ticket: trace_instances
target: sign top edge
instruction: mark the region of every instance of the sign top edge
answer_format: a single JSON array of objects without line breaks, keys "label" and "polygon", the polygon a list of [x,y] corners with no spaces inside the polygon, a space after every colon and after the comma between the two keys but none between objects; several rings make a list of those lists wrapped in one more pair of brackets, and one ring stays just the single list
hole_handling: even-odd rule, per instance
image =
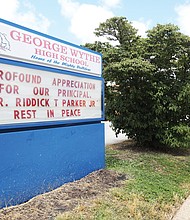
[{"label": "sign top edge", "polygon": [[94,54],[100,55],[102,58],[102,54],[96,51],[90,49],[83,46],[78,45],[64,40],[53,36],[48,34],[46,34],[24,26],[7,20],[0,18],[0,23],[3,23],[20,29],[31,32],[32,33],[39,35],[43,37],[49,38],[49,39],[57,41],[61,43],[67,44],[74,47],[85,50],[86,51],[90,52]]}]

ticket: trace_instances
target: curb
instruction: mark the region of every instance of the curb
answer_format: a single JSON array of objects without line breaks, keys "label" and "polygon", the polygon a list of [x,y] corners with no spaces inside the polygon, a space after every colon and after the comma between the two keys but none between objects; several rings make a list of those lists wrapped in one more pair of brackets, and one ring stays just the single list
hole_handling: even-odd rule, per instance
[{"label": "curb", "polygon": [[177,211],[175,215],[172,219],[173,220],[190,220],[190,196],[189,196],[182,205],[178,211]]}]

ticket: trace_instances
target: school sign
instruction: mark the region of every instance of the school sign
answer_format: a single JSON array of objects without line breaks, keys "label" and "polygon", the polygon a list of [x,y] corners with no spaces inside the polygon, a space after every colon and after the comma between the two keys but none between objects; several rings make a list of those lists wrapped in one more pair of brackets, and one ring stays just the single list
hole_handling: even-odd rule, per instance
[{"label": "school sign", "polygon": [[96,76],[101,76],[102,60],[101,55],[97,53],[93,52],[61,40],[50,37],[46,35],[40,34],[36,32],[32,32],[28,29],[21,29],[19,25],[10,26],[9,22],[4,21],[1,25],[0,36],[0,40],[1,56],[6,58],[10,58],[14,60],[26,61],[30,63],[34,63],[57,68],[66,70],[70,70],[73,72],[77,72],[84,73]]},{"label": "school sign", "polygon": [[[90,50],[35,31],[4,20],[0,19],[0,134],[1,152],[0,171],[3,175],[0,180],[0,189],[3,193],[0,196],[0,207],[7,205],[17,204],[27,200],[35,195],[48,190],[50,185],[54,188],[64,183],[78,179],[93,171],[104,167],[104,127],[101,121],[104,120],[104,81],[102,77],[102,58],[100,54]],[[7,202],[12,198],[10,204]]]}]

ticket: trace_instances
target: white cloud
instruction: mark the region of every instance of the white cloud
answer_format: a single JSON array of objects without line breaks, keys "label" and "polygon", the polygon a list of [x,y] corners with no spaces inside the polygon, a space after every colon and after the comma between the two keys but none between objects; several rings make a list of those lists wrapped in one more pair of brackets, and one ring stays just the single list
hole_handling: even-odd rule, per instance
[{"label": "white cloud", "polygon": [[[4,19],[8,20],[35,30],[46,33],[48,32],[48,29],[50,25],[50,21],[44,16],[36,11],[36,10],[31,4],[26,1],[25,4],[22,4],[22,2],[18,0],[5,0],[0,8],[0,10],[1,18]],[[23,9],[24,7],[24,10],[20,11],[21,7]]]},{"label": "white cloud", "polygon": [[178,16],[177,20],[178,24],[178,25],[183,33],[189,35],[190,35],[190,29],[189,25],[190,17],[190,3],[185,3],[185,4],[177,6],[175,9],[176,12]]},{"label": "white cloud", "polygon": [[[82,43],[93,42],[97,39],[93,33],[95,29],[95,28],[99,27],[99,23],[107,21],[105,20],[114,16],[114,14],[111,10],[106,7],[98,5],[88,4],[79,4],[79,2],[70,0],[58,0],[58,2],[61,6],[61,9],[62,15],[70,19],[70,30],[81,42]],[[116,7],[116,3],[120,3],[119,2],[118,0],[112,0],[112,6],[115,5]]]},{"label": "white cloud", "polygon": [[[93,34],[94,30],[98,27],[101,22],[105,22],[107,18],[108,19],[115,16],[112,10],[110,9],[112,8],[120,6],[120,4],[121,0],[103,0],[99,1],[99,5],[88,4],[80,3],[76,0],[58,0],[58,2],[61,6],[61,12],[63,16],[69,19],[70,19],[70,29],[71,33],[75,35],[81,42],[83,44],[89,42],[93,42],[96,40],[104,40],[105,42],[105,38],[98,38]],[[150,21],[145,22],[140,20],[141,21],[133,21],[132,23],[135,28],[138,29],[138,34],[145,38],[146,35],[146,31],[147,31],[149,27]]]},{"label": "white cloud", "polygon": [[149,29],[150,21],[145,22],[141,21],[132,21],[132,23],[133,27],[137,29],[139,31],[137,32],[138,34],[139,35],[143,37],[146,37],[146,31]]},{"label": "white cloud", "polygon": [[84,5],[81,5],[75,14],[72,18],[71,23],[71,27],[70,29],[72,33],[76,35],[80,40],[81,38],[82,43],[90,42],[94,42],[98,38],[94,35],[93,31],[94,33],[95,28],[97,28],[101,22],[103,22],[107,19],[112,17],[115,15],[110,11],[108,11],[103,8],[99,6],[83,4]]},{"label": "white cloud", "polygon": [[72,0],[58,0],[58,2],[61,6],[61,12],[63,16],[64,14],[64,16],[69,18],[73,17],[73,16],[77,10],[80,6],[81,5],[77,2]]},{"label": "white cloud", "polygon": [[1,18],[7,19],[11,19],[11,20],[13,19],[15,14],[19,7],[19,1],[17,0],[7,0],[2,4],[1,5],[0,10]]},{"label": "white cloud", "polygon": [[119,6],[120,2],[120,0],[102,0],[102,4],[105,6],[110,7],[115,7]]}]

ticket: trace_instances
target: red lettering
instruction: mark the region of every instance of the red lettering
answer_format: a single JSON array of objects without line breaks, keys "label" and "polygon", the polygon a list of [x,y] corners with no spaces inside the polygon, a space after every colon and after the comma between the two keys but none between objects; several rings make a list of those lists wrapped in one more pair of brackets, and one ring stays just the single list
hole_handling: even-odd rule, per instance
[{"label": "red lettering", "polygon": [[16,107],[21,106],[22,106],[21,103],[21,99],[20,98],[16,98]]},{"label": "red lettering", "polygon": [[62,112],[62,117],[71,117],[73,116],[78,117],[76,116],[81,116],[81,112],[80,109],[73,109],[75,110],[71,109],[63,109]]},{"label": "red lettering", "polygon": [[58,87],[61,83],[61,79],[58,79],[57,82]]},{"label": "red lettering", "polygon": [[53,117],[54,119],[55,113],[54,115],[54,110],[50,109],[52,110],[47,110],[47,116],[48,118],[52,118]]},{"label": "red lettering", "polygon": [[3,80],[3,76],[2,78],[3,75],[3,71],[1,70],[0,70],[0,79]]},{"label": "red lettering", "polygon": [[39,87],[34,87],[33,90],[33,94],[36,95],[40,95],[49,96],[49,88]]},{"label": "red lettering", "polygon": [[14,119],[27,119],[36,118],[36,110],[14,110]]},{"label": "red lettering", "polygon": [[4,106],[3,103],[3,98],[0,97],[0,106]]},{"label": "red lettering", "polygon": [[67,90],[58,89],[58,96],[66,97],[66,92]]},{"label": "red lettering", "polygon": [[55,52],[59,52],[59,45],[55,43],[52,44],[52,48]]},{"label": "red lettering", "polygon": [[3,89],[4,91],[4,84],[0,84],[0,93],[1,93]]},{"label": "red lettering", "polygon": [[49,99],[42,99],[26,98],[16,98],[16,107],[22,106],[23,107],[32,107],[30,106],[35,107],[47,107],[51,106],[49,104]]},{"label": "red lettering", "polygon": [[19,116],[19,111],[18,110],[14,110],[14,119],[20,119]]},{"label": "red lettering", "polygon": [[65,54],[67,54],[67,47],[65,46],[60,45],[60,51],[58,52]]},{"label": "red lettering", "polygon": [[71,55],[77,57],[79,51],[71,48],[70,47]]},{"label": "red lettering", "polygon": [[59,97],[62,93],[62,90],[60,89],[58,89],[58,95]]},{"label": "red lettering", "polygon": [[[70,48],[71,55],[75,57],[79,57],[81,59],[90,61],[96,63],[100,63],[100,57],[95,55],[91,54],[78,50],[77,50]],[[73,61],[73,63],[84,65],[85,64],[84,61],[79,60],[75,59],[77,60]]]},{"label": "red lettering", "polygon": [[90,107],[95,107],[95,101],[94,100],[90,100],[89,108]]},{"label": "red lettering", "polygon": [[42,40],[39,38],[35,37],[34,39],[33,37],[33,42],[35,46],[40,47],[42,46]]},{"label": "red lettering", "polygon": [[84,100],[67,100],[63,99],[62,102],[62,103],[63,108],[66,104],[67,107],[86,107],[86,101]]},{"label": "red lettering", "polygon": [[0,78],[1,80],[12,81],[24,82],[28,83],[39,84],[41,83],[41,76],[29,74],[26,74],[14,72],[5,71],[4,73],[1,69],[0,71]]},{"label": "red lettering", "polygon": [[62,100],[62,105],[63,107],[66,103],[66,100]]},{"label": "red lettering", "polygon": [[17,41],[20,41],[21,37],[20,34],[21,33],[15,30],[11,31],[10,34],[11,38]]},{"label": "red lettering", "polygon": [[20,88],[16,85],[14,85],[13,90],[13,94],[19,94],[18,89]]},{"label": "red lettering", "polygon": [[27,34],[24,34],[23,32],[23,41],[21,41],[28,44],[32,44],[31,40],[31,36]]},{"label": "red lettering", "polygon": [[51,45],[50,41],[44,40],[44,48],[47,49],[51,50]]},{"label": "red lettering", "polygon": [[58,99],[54,99],[55,105],[57,108],[58,104]]},{"label": "red lettering", "polygon": [[[56,52],[59,52],[63,54],[67,54],[67,47],[57,43],[53,43],[50,41],[43,39],[42,39],[39,37],[34,37],[31,35],[14,30],[13,29],[10,33],[10,35],[13,40],[22,42],[28,44],[33,44],[37,47],[41,47],[45,49],[52,50]],[[54,55],[55,57],[55,54]]]},{"label": "red lettering", "polygon": [[1,94],[3,90],[4,91],[8,94],[19,94],[18,89],[19,91],[19,87],[16,85],[8,85],[0,84],[0,92]]}]

